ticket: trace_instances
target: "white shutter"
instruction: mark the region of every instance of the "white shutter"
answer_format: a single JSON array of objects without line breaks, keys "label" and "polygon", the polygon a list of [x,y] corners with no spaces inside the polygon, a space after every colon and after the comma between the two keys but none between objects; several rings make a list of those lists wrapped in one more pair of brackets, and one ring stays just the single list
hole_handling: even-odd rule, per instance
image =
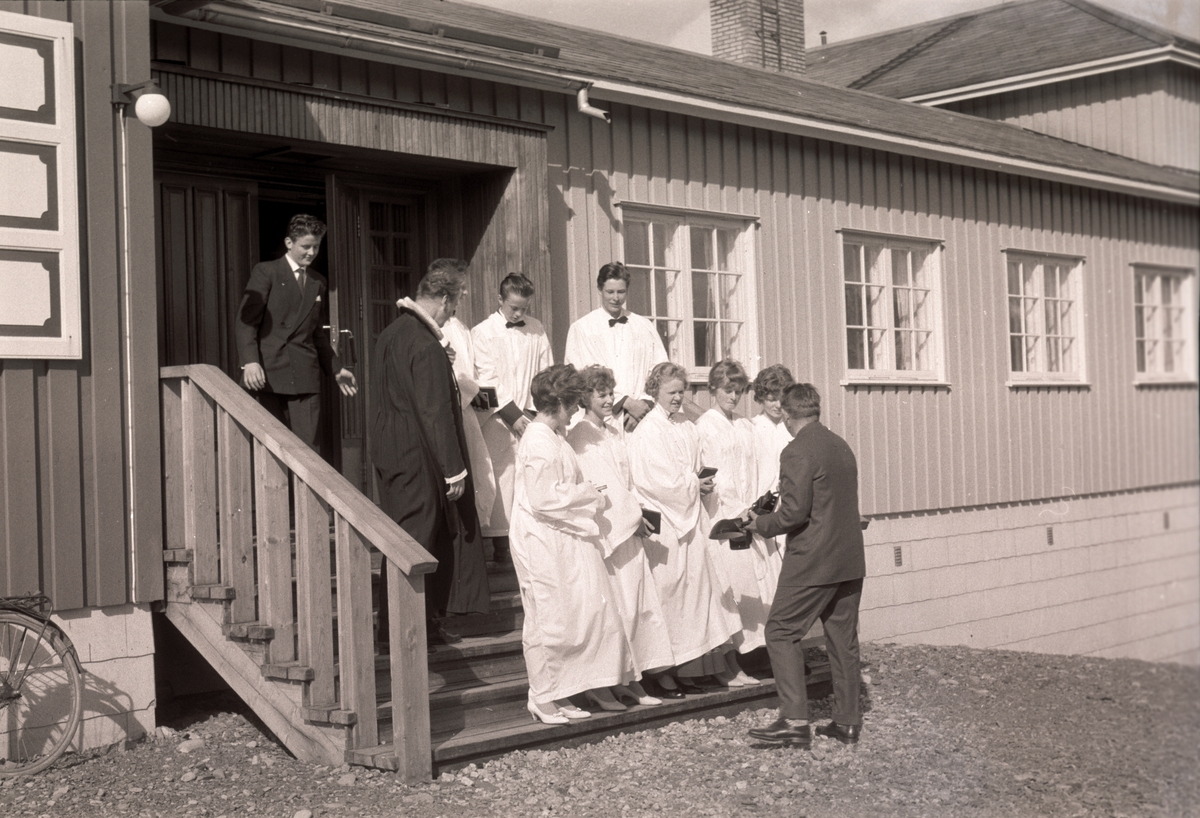
[{"label": "white shutter", "polygon": [[74,64],[74,32],[72,24],[0,11],[0,155],[0,358],[80,358],[82,353],[79,257],[80,234],[77,205]]}]

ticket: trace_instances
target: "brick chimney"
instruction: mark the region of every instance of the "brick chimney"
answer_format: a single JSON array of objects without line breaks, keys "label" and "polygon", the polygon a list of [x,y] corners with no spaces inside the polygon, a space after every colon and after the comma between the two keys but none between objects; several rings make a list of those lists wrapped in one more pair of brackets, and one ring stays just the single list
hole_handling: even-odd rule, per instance
[{"label": "brick chimney", "polygon": [[803,74],[805,67],[803,0],[710,0],[712,51],[715,57],[769,70],[797,74]]}]

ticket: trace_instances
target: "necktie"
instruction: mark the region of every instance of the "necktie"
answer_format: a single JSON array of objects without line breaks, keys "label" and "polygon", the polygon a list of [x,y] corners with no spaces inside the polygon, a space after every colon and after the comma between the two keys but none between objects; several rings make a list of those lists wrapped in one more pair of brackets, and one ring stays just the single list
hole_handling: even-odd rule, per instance
[{"label": "necktie", "polygon": [[526,326],[526,322],[523,320],[513,322],[506,322],[505,327],[507,329],[522,327]]},{"label": "necktie", "polygon": [[307,277],[305,268],[302,267],[297,270],[297,281],[302,294],[306,285]]},{"label": "necktie", "polygon": [[608,322],[609,326],[612,327],[616,326],[618,324],[626,324],[628,321],[628,316],[624,315],[616,318],[610,318]]}]

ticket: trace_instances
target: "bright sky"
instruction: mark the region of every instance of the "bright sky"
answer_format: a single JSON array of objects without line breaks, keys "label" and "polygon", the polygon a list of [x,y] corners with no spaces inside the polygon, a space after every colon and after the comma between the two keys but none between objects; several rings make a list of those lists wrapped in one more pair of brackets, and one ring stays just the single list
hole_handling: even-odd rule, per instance
[{"label": "bright sky", "polygon": [[[477,4],[700,52],[711,53],[709,23],[708,0],[467,0]],[[808,46],[819,44],[819,31],[827,30],[830,43],[999,4],[997,0],[805,0],[805,33]],[[1200,41],[1200,3],[1195,0],[1092,0],[1098,4]]]}]

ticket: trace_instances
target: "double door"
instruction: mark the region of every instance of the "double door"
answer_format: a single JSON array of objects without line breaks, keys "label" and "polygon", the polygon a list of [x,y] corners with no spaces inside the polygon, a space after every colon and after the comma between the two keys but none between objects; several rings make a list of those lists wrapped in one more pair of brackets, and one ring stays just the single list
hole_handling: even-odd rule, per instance
[{"label": "double door", "polygon": [[332,173],[325,178],[323,203],[310,197],[289,202],[277,193],[261,196],[260,181],[161,172],[156,177],[159,332],[161,365],[207,363],[219,367],[235,380],[241,380],[234,334],[237,310],[252,267],[257,262],[279,257],[281,237],[263,235],[264,226],[275,232],[288,211],[324,213],[330,229],[314,267],[328,277],[327,322],[331,338],[344,363],[350,363],[360,385],[357,397],[343,398],[331,378],[325,378],[320,452],[363,492],[372,494],[368,435],[373,345],[379,334],[397,315],[396,300],[413,294],[427,261],[426,248],[432,246],[428,197],[420,190],[381,189],[350,183]]}]

